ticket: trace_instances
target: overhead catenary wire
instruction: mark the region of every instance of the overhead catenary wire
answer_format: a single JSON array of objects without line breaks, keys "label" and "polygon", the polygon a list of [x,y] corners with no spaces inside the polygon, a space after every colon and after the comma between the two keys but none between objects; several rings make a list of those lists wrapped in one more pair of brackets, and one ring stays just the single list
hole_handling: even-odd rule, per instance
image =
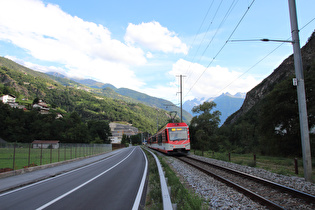
[{"label": "overhead catenary wire", "polygon": [[237,24],[230,35],[227,40],[215,55],[208,65],[206,67],[198,78],[195,82],[187,92],[185,96],[183,97],[185,98],[197,83],[203,75],[205,72],[217,57],[225,47],[239,26],[240,24],[243,20],[250,9],[255,1],[256,0],[253,0],[241,18],[238,22]]},{"label": "overhead catenary wire", "polygon": [[[207,28],[206,32],[205,32],[203,37],[194,55],[192,60],[189,65],[186,71],[185,75],[189,75],[188,76],[189,79],[192,73],[192,71],[189,71],[191,66],[191,63],[193,63],[200,48],[205,39],[205,38],[209,31],[220,8],[222,4],[223,0],[221,0],[221,1],[214,14],[211,21],[210,22],[210,23]],[[209,9],[204,19],[205,21],[205,19],[208,14],[208,13],[212,7],[214,1],[213,1],[209,8]],[[203,24],[203,22],[199,29],[195,37],[196,38],[200,31]]]},{"label": "overhead catenary wire", "polygon": [[[292,38],[291,36],[285,40],[283,40],[281,44],[280,44],[266,55],[261,59],[254,64],[248,69],[243,73],[232,81],[227,85],[219,91],[214,95],[218,95],[224,90],[232,84],[243,76],[251,70],[268,57],[272,54],[287,42],[292,43]],[[315,20],[315,18],[313,18],[302,27],[300,28],[300,32],[301,31],[308,25]],[[262,41],[265,39],[251,39],[249,40],[230,40],[233,41]],[[276,41],[278,41],[277,39]]]},{"label": "overhead catenary wire", "polygon": [[[199,63],[201,59],[204,55],[207,50],[214,39],[228,17],[238,2],[238,0],[235,4],[235,0],[231,3],[231,4],[224,16],[216,30],[210,41],[204,50],[201,56],[200,56],[198,61],[196,62]],[[215,15],[215,17],[218,11],[218,8]],[[222,0],[221,3],[219,6],[220,7],[222,3]],[[189,76],[188,79],[190,78]],[[209,28],[208,29],[209,31]],[[198,49],[199,51],[199,48]],[[191,63],[190,64],[191,66]],[[191,77],[191,74],[190,75]]]}]

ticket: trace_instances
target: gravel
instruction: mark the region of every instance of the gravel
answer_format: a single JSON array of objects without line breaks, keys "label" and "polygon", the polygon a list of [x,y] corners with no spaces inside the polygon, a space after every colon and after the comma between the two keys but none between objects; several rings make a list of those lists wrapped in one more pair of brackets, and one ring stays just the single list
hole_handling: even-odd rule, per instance
[{"label": "gravel", "polygon": [[[166,159],[175,171],[181,178],[185,185],[192,189],[204,199],[209,209],[266,209],[266,208],[248,198],[242,194],[222,183],[212,178],[184,163],[172,157],[168,156]],[[291,177],[272,173],[263,169],[240,165],[228,162],[212,159],[194,155],[189,155],[195,158],[234,169],[240,171],[247,173],[284,185],[307,193],[315,195],[315,184],[306,181],[302,178],[293,176]]]}]

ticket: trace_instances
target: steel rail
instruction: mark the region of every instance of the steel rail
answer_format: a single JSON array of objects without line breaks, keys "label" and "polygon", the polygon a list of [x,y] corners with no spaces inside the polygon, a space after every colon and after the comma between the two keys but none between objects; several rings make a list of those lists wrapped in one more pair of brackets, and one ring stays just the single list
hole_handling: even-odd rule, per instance
[{"label": "steel rail", "polygon": [[232,169],[221,166],[214,164],[210,163],[200,160],[190,157],[185,157],[196,161],[197,161],[201,163],[206,164],[219,169],[222,170],[224,170],[228,172],[255,181],[265,185],[268,185],[272,187],[291,194],[304,200],[311,204],[315,204],[315,196],[298,190],[279,184],[262,178],[249,174]]},{"label": "steel rail", "polygon": [[209,175],[222,182],[235,189],[254,200],[262,204],[262,205],[270,207],[272,209],[285,209],[285,208],[263,197],[241,186],[229,180],[224,178],[221,176],[215,174],[210,171],[196,165],[188,161],[184,160],[184,158],[178,157],[177,159],[186,163]]}]

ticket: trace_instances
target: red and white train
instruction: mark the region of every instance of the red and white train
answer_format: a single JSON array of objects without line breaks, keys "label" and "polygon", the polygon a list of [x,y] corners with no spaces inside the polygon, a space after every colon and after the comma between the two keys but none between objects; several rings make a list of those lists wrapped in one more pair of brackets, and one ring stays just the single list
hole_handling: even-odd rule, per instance
[{"label": "red and white train", "polygon": [[185,123],[168,123],[160,130],[154,135],[148,138],[147,142],[147,146],[150,148],[160,151],[167,154],[188,154],[190,150],[190,143],[189,128],[187,124]]}]

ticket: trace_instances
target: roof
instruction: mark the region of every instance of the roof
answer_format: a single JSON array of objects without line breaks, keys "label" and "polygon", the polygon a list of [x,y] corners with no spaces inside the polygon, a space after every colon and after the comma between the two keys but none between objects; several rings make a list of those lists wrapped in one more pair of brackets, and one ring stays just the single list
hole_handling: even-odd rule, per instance
[{"label": "roof", "polygon": [[60,142],[57,140],[35,140],[31,143],[34,144],[56,144]]},{"label": "roof", "polygon": [[172,127],[183,126],[187,126],[187,124],[183,122],[179,123],[169,123],[165,126],[168,127]]},{"label": "roof", "polygon": [[6,141],[1,138],[0,139],[0,143],[8,143]]}]

